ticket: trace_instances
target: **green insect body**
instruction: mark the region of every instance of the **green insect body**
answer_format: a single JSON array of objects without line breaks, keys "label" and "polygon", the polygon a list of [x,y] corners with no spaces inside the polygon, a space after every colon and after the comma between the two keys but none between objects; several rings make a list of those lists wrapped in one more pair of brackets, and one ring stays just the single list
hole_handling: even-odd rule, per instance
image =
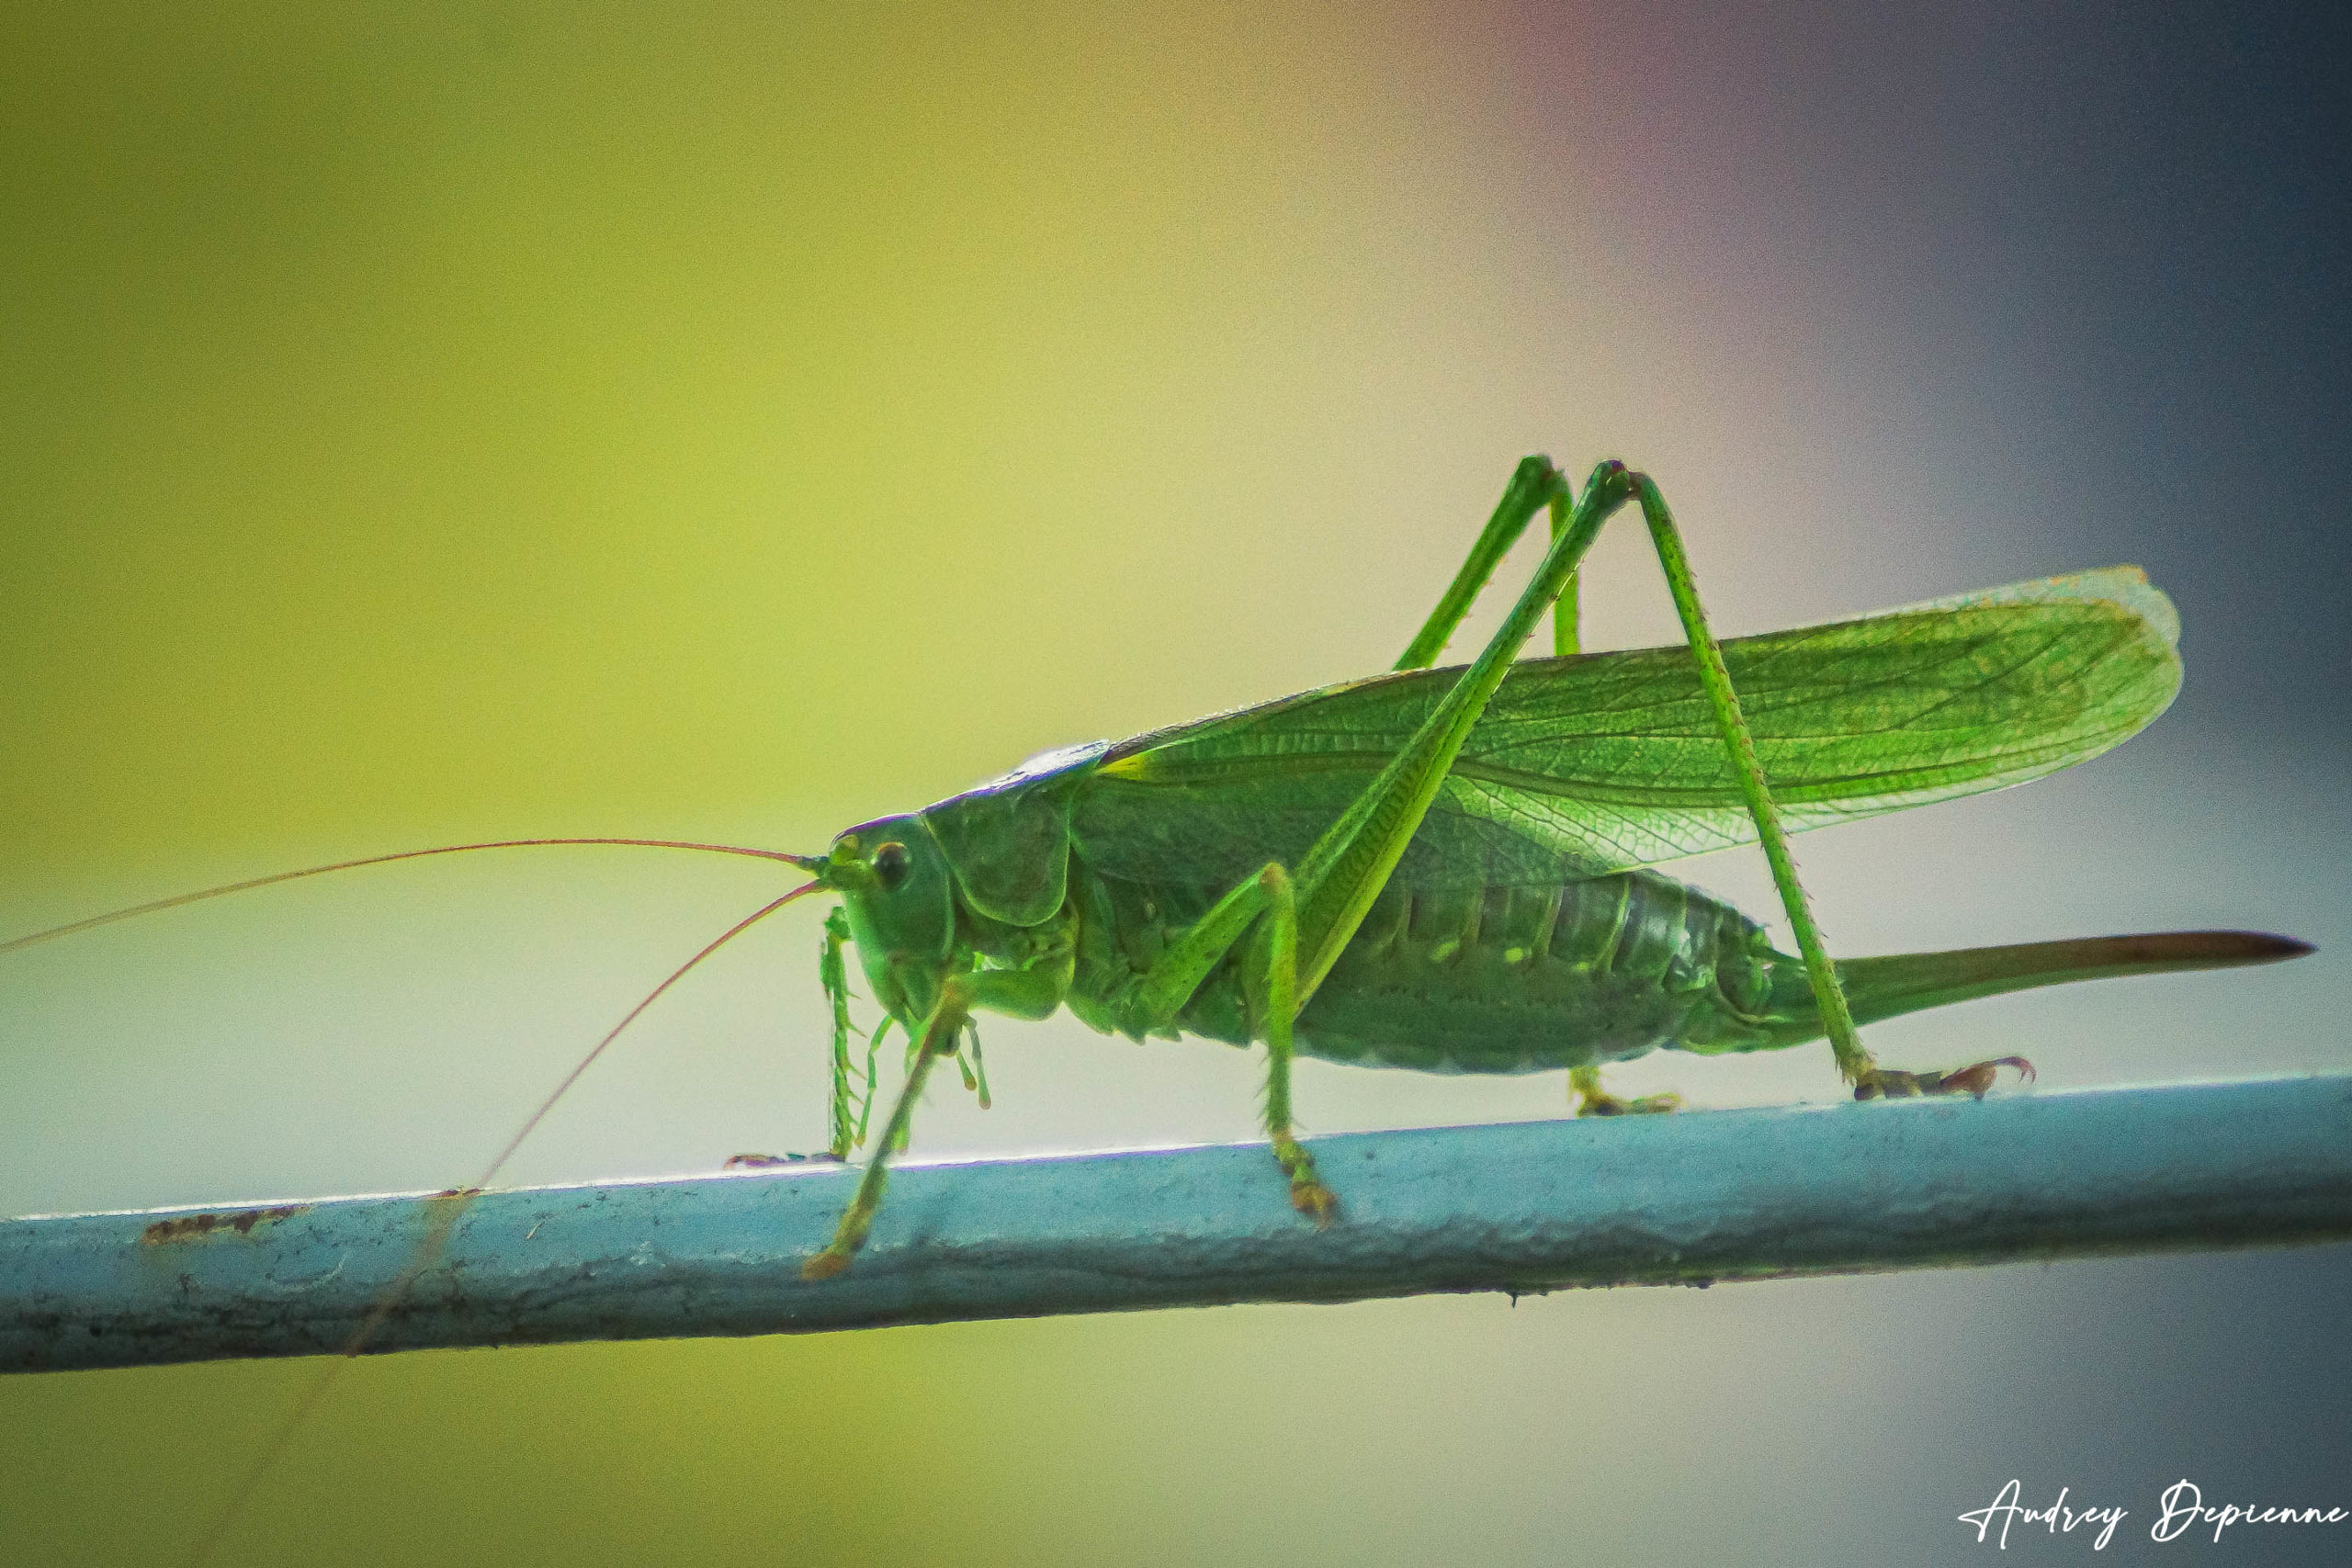
[{"label": "green insect body", "polygon": [[[1420,895],[1390,886],[1294,1025],[1297,1054],[1346,1064],[1449,1074],[1513,1075],[1602,1066],[1665,1048],[1708,1055],[1787,1048],[1824,1039],[1826,1029],[1801,959],[1776,950],[1764,929],[1731,905],[1661,874],[1636,872],[1535,885],[1465,886]],[[1077,955],[1065,1006],[1095,1031],[1140,1042],[1189,1035],[1243,1047],[1255,1042],[1240,959],[1221,963],[1170,1021],[1144,1018],[1109,1004],[1215,902],[1216,888],[1105,879],[1073,865],[1069,907],[1046,928],[1013,928],[965,919],[963,962],[1018,966],[1042,944],[1069,944]],[[2271,955],[2269,948],[2221,942],[2222,932],[2083,940],[1840,961],[1839,973],[1857,1024],[1979,997],[2071,981],[2209,966]]]},{"label": "green insect body", "polygon": [[[1707,1054],[1784,1048],[1822,1039],[1826,1030],[1801,960],[1773,948],[1762,927],[1723,901],[1656,872],[1579,874],[1572,859],[1546,880],[1484,881],[1463,873],[1477,857],[1408,851],[1294,1028],[1297,1052],[1330,1060],[1432,1072],[1514,1074],[1598,1066],[1666,1047]],[[1058,1001],[1092,1029],[1138,1041],[1192,1035],[1244,1046],[1256,1041],[1240,951],[1230,952],[1171,1016],[1137,1009],[1134,985],[1232,886],[1238,863],[1279,857],[1283,849],[1260,818],[1239,851],[1227,840],[1182,857],[1186,874],[1138,853],[1124,810],[1064,809],[1102,785],[1090,781],[1148,745],[1148,736],[1126,748],[1082,747],[1040,759],[1045,777],[1020,775],[910,815],[861,825],[843,836],[843,845],[896,846],[874,888],[846,890],[843,906],[870,984],[895,1021],[916,1029],[937,998],[923,975],[989,968],[1052,974]],[[1840,972],[1858,1023],[2007,989],[2226,962],[2235,948],[2139,936],[1841,962]],[[962,872],[943,841],[1001,850],[1024,816],[1054,829],[1029,834],[1030,856]],[[1069,818],[1114,835],[1114,873],[1097,869]],[[1508,863],[1527,861],[1514,835],[1490,844]],[[1552,670],[1530,660],[1514,678],[1541,683]],[[1628,656],[1601,655],[1589,662],[1613,673]],[[1738,662],[1752,652],[1736,642],[1724,650]]]},{"label": "green insect body", "polygon": [[[2173,606],[2129,567],[2054,579],[1719,646],[1709,632],[1670,513],[1648,479],[1608,461],[1578,491],[1543,457],[1521,463],[1467,560],[1392,672],[1136,737],[1053,752],[967,794],[840,834],[824,856],[646,839],[537,839],[380,854],[181,895],[0,942],[1,953],[148,913],[302,877],[424,856],[530,844],[628,844],[761,856],[815,873],[702,948],[606,1033],[464,1193],[485,1189],[557,1100],[638,1015],[732,936],[807,893],[835,892],[820,964],[832,1020],[831,1154],[844,1160],[867,1136],[879,1027],[854,1062],[846,949],[854,944],[873,998],[909,1040],[909,1073],[831,1243],[803,1266],[810,1280],[839,1273],[865,1243],[930,1069],[953,1055],[986,1104],[974,1013],[1041,1019],[1064,1007],[1094,1029],[1139,1040],[1188,1034],[1268,1049],[1263,1122],[1295,1208],[1319,1224],[1340,1210],[1292,1128],[1292,1055],[1432,1072],[1515,1074],[1566,1067],[1581,1114],[1672,1109],[1675,1096],[1623,1103],[1601,1091],[1598,1067],[1662,1047],[1706,1054],[1781,1048],[1825,1037],[1856,1097],[1985,1092],[2006,1057],[1937,1074],[1882,1068],[1860,1045],[1855,1025],[1952,1001],[2064,981],[2269,962],[2310,951],[2284,938],[2224,931],[2102,938],[1830,963],[1786,848],[1786,832],[2022,782],[2100,753],[2143,728],[2167,706],[2180,680]],[[1575,654],[1575,570],[1604,521],[1632,504],[1648,526],[1689,646],[1586,656]],[[1646,867],[1747,841],[1763,849],[1799,950],[1786,954],[1738,910]],[[1513,539],[1545,511],[1554,538],[1543,564],[1476,661],[1464,669],[1428,669]],[[345,1346],[355,1355],[435,1258],[463,1204],[445,1205],[409,1267]],[[1520,649],[1549,611],[1556,658],[1520,660]]]},{"label": "green insect body", "polygon": [[[1550,465],[1531,458],[1400,671],[1111,743],[1067,749],[922,811],[862,824],[803,863],[841,897],[871,993],[913,1043],[910,1078],[858,1194],[811,1277],[837,1272],[862,1244],[930,1063],[960,1046],[975,1010],[1039,1019],[1064,1006],[1092,1028],[1138,1040],[1186,1034],[1270,1048],[1266,1123],[1299,1209],[1328,1223],[1338,1203],[1290,1133],[1290,1055],[1437,1072],[1521,1073],[1566,1067],[1588,1111],[1668,1107],[1610,1100],[1591,1070],[1662,1046],[1705,1054],[1774,1049],[1827,1037],[1857,1095],[1984,1092],[2003,1058],[1938,1075],[1879,1068],[1852,1035],[1855,1024],[1972,998],[2072,980],[2266,962],[2307,950],[2283,939],[2233,931],[2112,937],[1827,964],[1782,840],[1783,832],[2022,782],[2107,750],[2162,713],[2178,686],[2177,622],[2169,602],[2130,567],[2029,583],[1719,646],[1706,631],[1670,520],[1647,480],[1604,463],[1575,503]],[[1573,564],[1600,516],[1638,499],[1690,637],[1690,647],[1516,661],[1535,614],[1573,586]],[[1476,665],[1424,669],[1520,526],[1549,504],[1554,550]],[[1761,841],[1801,947],[1787,955],[1736,908],[1644,867],[1702,851]],[[835,1128],[846,1125],[845,1025],[837,1022]]]},{"label": "green insect body", "polygon": [[[1692,1050],[1739,1049],[1771,1002],[1773,973],[1790,974],[1808,1012],[1812,1002],[1801,964],[1772,952],[1760,929],[1731,908],[1662,875],[1636,873],[1535,886],[1468,887],[1418,894],[1390,886],[1295,1022],[1295,1042],[1300,1055],[1354,1064],[1442,1073],[1515,1074],[1596,1066],[1669,1045]],[[1069,1004],[1079,1018],[1105,1031],[1118,1023],[1091,1014],[1089,969],[1117,975],[1144,968],[1167,940],[1152,912],[1206,907],[1205,890],[1150,890],[1089,877],[1080,932],[1080,977]],[[1241,966],[1230,963],[1216,971],[1177,1017],[1181,1032],[1239,1045],[1251,1042]]]},{"label": "green insect body", "polygon": [[[1292,1055],[1434,1072],[1518,1073],[1566,1068],[1582,1113],[1671,1108],[1672,1096],[1625,1104],[1601,1092],[1597,1067],[1662,1047],[1705,1054],[1781,1048],[1825,1037],[1856,1096],[1984,1092],[2004,1058],[1936,1074],[1882,1068],[1860,1044],[1855,1025],[1928,1007],[2062,981],[2267,962],[2310,951],[2289,939],[2232,931],[2112,937],[1830,963],[1786,848],[1786,832],[2017,784],[2099,754],[2159,716],[2178,687],[2177,621],[2170,603],[2130,567],[2051,579],[1719,645],[1708,629],[1672,518],[1649,479],[1608,461],[1577,490],[1544,458],[1522,462],[1464,566],[1393,671],[1131,738],[1051,752],[972,792],[843,832],[823,856],[648,840],[527,840],[378,855],[187,894],[0,943],[0,953],[205,898],[362,865],[524,843],[624,843],[754,855],[800,865],[816,878],[740,922],[668,977],[590,1053],[473,1185],[486,1187],[539,1118],[628,1024],[717,947],[779,907],[813,891],[836,893],[820,966],[832,1017],[831,1154],[844,1160],[869,1133],[878,1028],[854,1061],[846,948],[854,944],[872,998],[908,1039],[910,1069],[854,1199],[809,1277],[838,1273],[864,1243],[931,1066],[953,1055],[985,1101],[974,1014],[1042,1019],[1065,1007],[1091,1028],[1140,1040],[1186,1034],[1268,1048],[1264,1122],[1296,1208],[1329,1224],[1340,1204],[1292,1133]],[[1589,655],[1575,653],[1575,570],[1604,521],[1632,505],[1648,525],[1688,646]],[[1799,951],[1782,953],[1738,910],[1647,867],[1742,842],[1763,849]],[[1474,664],[1429,669],[1512,540],[1545,511],[1554,539],[1543,563]],[[1545,613],[1555,615],[1555,658],[1517,657]]]}]

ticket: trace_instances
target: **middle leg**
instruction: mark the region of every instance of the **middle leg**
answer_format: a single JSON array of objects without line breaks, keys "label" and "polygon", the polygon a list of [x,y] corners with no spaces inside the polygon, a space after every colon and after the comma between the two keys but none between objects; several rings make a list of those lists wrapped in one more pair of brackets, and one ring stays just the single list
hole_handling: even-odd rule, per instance
[{"label": "middle leg", "polygon": [[1291,1075],[1297,1000],[1297,919],[1294,881],[1283,866],[1272,863],[1228,892],[1161,954],[1114,1005],[1137,1033],[1174,1028],[1181,1013],[1214,969],[1244,942],[1243,985],[1254,1037],[1264,1039],[1269,1054],[1263,1120],[1277,1159],[1289,1180],[1292,1205],[1323,1225],[1337,1214],[1337,1198],[1318,1178],[1311,1155],[1295,1139],[1292,1109]]}]

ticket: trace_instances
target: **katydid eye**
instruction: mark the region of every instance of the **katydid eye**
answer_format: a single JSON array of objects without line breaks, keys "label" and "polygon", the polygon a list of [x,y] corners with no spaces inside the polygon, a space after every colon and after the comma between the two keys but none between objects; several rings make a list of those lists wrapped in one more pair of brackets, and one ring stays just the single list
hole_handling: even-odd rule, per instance
[{"label": "katydid eye", "polygon": [[876,877],[885,891],[893,891],[905,881],[910,870],[910,857],[904,843],[890,841],[880,845],[875,852],[873,863]]}]

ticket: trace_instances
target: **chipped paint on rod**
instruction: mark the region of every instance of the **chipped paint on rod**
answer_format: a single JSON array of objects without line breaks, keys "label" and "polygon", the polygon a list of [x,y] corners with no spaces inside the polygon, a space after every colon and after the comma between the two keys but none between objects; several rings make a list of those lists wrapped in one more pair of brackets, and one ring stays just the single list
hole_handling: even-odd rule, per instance
[{"label": "chipped paint on rod", "polygon": [[[1313,1145],[1344,1206],[1341,1222],[1320,1233],[1295,1213],[1266,1149],[1242,1145],[902,1168],[858,1267],[842,1279],[804,1283],[799,1264],[823,1244],[857,1174],[831,1165],[683,1179],[489,1192],[465,1207],[441,1257],[375,1336],[371,1350],[797,1331],[1125,1308],[1722,1280],[2352,1237],[2352,1076],[2152,1089],[1710,1112],[1341,1135]],[[442,1196],[331,1200],[264,1208],[49,1217],[0,1223],[0,1370],[20,1371],[334,1352],[404,1268]]]}]

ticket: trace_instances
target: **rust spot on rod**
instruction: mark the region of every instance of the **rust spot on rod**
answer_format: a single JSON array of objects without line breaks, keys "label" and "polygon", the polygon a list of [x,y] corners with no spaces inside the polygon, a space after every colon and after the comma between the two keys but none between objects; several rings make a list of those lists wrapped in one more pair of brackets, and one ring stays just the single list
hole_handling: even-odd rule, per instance
[{"label": "rust spot on rod", "polygon": [[249,1235],[258,1225],[281,1222],[303,1212],[311,1205],[297,1204],[266,1208],[184,1215],[150,1224],[141,1234],[141,1244],[153,1246],[200,1240],[221,1232],[232,1232],[239,1235]]}]

